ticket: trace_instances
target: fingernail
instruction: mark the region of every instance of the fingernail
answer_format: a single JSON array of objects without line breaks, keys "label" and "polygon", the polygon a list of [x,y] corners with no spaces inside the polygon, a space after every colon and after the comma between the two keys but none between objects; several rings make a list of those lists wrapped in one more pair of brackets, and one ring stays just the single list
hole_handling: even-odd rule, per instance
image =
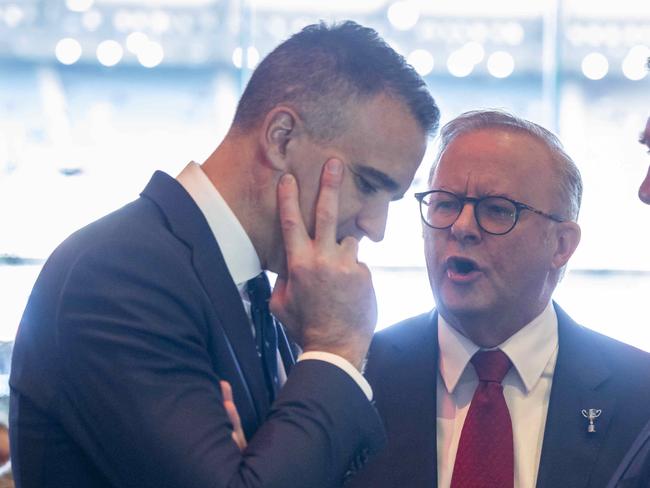
[{"label": "fingernail", "polygon": [[342,167],[342,163],[340,160],[336,159],[332,159],[327,162],[327,170],[330,174],[337,175],[341,173]]},{"label": "fingernail", "polygon": [[294,180],[294,179],[293,175],[287,173],[283,175],[282,176],[280,180],[280,184],[284,186],[293,184]]}]

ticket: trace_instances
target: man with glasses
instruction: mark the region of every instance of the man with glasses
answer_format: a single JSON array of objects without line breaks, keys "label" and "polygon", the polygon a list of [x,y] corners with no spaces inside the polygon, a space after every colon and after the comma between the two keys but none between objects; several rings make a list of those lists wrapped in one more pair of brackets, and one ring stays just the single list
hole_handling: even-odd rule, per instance
[{"label": "man with glasses", "polygon": [[353,487],[382,488],[414,487],[465,488],[600,488],[604,486],[650,414],[650,355],[578,325],[552,299],[552,294],[581,238],[577,218],[583,189],[579,171],[554,135],[540,126],[499,111],[476,111],[461,115],[442,128],[440,149],[430,174],[428,191],[416,194],[422,218],[427,268],[437,309],[377,333],[370,348],[367,374],[375,393],[376,404],[387,426],[388,449],[354,480]]}]

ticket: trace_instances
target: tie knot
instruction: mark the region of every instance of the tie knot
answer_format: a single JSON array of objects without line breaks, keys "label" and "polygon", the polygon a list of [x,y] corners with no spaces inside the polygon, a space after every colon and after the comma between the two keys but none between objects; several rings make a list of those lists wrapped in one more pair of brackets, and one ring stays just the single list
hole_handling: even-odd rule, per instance
[{"label": "tie knot", "polygon": [[271,294],[271,290],[268,278],[265,272],[263,272],[246,282],[246,288],[251,304],[255,304],[259,307],[267,307]]},{"label": "tie knot", "polygon": [[491,350],[489,351],[479,351],[472,357],[471,361],[479,378],[479,381],[501,383],[511,366],[510,358],[501,350]]}]

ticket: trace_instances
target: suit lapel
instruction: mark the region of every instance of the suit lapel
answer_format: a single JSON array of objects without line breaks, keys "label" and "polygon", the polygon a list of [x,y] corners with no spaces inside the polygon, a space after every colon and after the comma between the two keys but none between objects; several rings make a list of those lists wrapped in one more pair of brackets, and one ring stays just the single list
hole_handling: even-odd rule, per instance
[{"label": "suit lapel", "polygon": [[[378,462],[390,464],[390,470],[382,469],[383,473],[390,473],[389,477],[400,481],[409,480],[402,486],[433,487],[437,485],[436,424],[436,391],[438,368],[437,313],[433,312],[420,318],[415,325],[417,331],[410,328],[389,346],[392,350],[379,356],[381,361],[376,372],[369,370],[367,374],[375,391],[375,396],[378,408],[384,417],[389,443],[390,458],[383,458]],[[373,381],[373,374],[384,376]]]},{"label": "suit lapel", "polygon": [[[551,391],[537,482],[537,488],[554,488],[560,486],[570,486],[574,488],[584,488],[588,482],[611,419],[615,415],[616,401],[612,395],[598,388],[610,377],[611,373],[597,344],[591,343],[581,327],[571,320],[559,306],[555,305],[558,317],[559,349]],[[581,412],[591,408],[602,410],[595,422],[596,432],[588,432],[588,421]]]},{"label": "suit lapel", "polygon": [[[172,232],[192,249],[192,261],[196,272],[216,311],[237,367],[243,379],[240,395],[247,398],[257,418],[246,421],[245,412],[240,411],[240,415],[244,414],[243,422],[251,428],[261,422],[270,408],[261,363],[258,357],[249,321],[247,317],[238,291],[229,273],[218,245],[202,213],[182,186],[167,174],[157,171],[154,175],[142,194],[155,202],[166,216]],[[237,400],[237,384],[232,385]]]}]

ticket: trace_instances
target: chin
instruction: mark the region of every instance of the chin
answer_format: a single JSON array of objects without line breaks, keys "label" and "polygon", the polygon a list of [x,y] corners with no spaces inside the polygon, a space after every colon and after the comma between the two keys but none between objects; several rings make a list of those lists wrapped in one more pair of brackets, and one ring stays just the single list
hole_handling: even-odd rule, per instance
[{"label": "chin", "polygon": [[473,306],[466,303],[461,304],[455,303],[436,302],[438,307],[445,316],[452,316],[456,318],[473,317],[483,315],[487,312],[487,307]]},{"label": "chin", "polygon": [[445,315],[451,315],[458,318],[468,316],[474,316],[486,313],[490,310],[489,305],[483,297],[477,296],[476,292],[459,293],[455,291],[443,290],[442,293],[434,293],[434,299],[437,307]]}]

